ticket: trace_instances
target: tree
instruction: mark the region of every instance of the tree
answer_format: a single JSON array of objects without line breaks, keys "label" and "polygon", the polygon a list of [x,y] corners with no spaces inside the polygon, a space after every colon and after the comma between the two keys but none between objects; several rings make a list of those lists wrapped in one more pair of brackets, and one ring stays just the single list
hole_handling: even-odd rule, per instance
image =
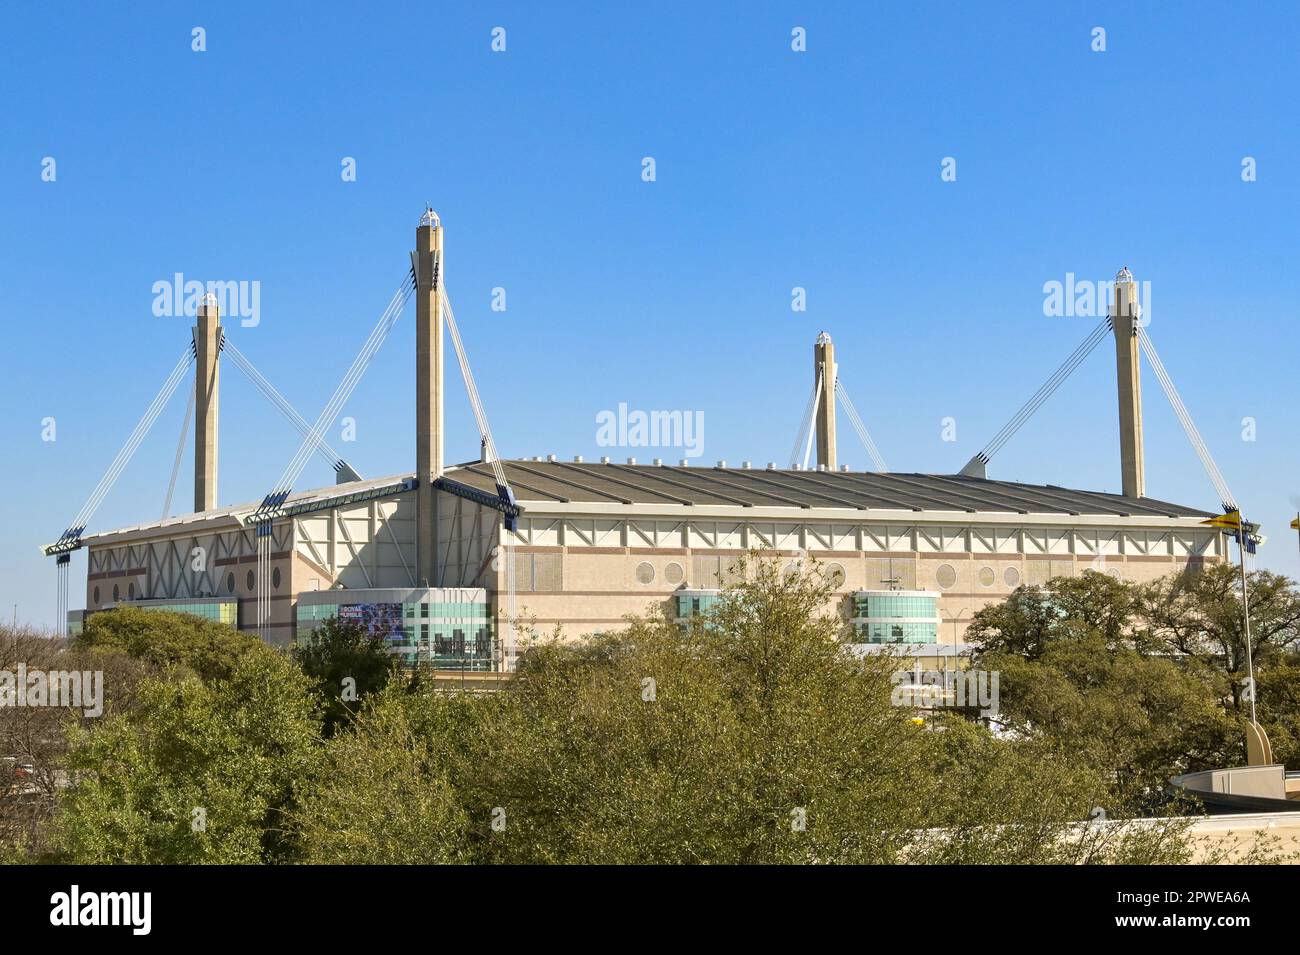
[{"label": "tree", "polygon": [[[1230,564],[1210,564],[1195,572],[1171,576],[1149,584],[1140,590],[1136,610],[1147,623],[1153,636],[1172,652],[1214,659],[1230,679],[1231,698],[1234,709],[1243,710],[1247,657],[1239,571]],[[1258,569],[1247,574],[1251,625],[1251,646],[1256,669],[1269,667],[1286,649],[1295,648],[1300,640],[1300,595],[1287,577]]]},{"label": "tree", "polygon": [[312,633],[293,646],[292,655],[307,676],[313,680],[324,705],[324,732],[326,736],[333,736],[339,724],[351,718],[362,698],[382,689],[396,668],[385,637],[368,632],[355,621],[341,621],[336,617],[330,617],[320,623]]},{"label": "tree", "polygon": [[285,861],[293,857],[293,844],[286,823],[303,782],[310,777],[319,754],[319,719],[309,680],[282,654],[248,653],[232,661],[227,676],[205,683],[195,676],[145,681],[137,710],[112,717],[92,729],[73,728],[68,761],[72,781],[60,799],[53,838],[57,860],[73,863],[173,864],[178,863],[247,863]]},{"label": "tree", "polygon": [[[494,698],[449,697],[435,691],[403,695],[392,685],[329,745],[329,759],[300,815],[303,844],[314,861],[470,859],[506,863],[1035,862],[1176,860],[1186,850],[1179,823],[1101,830],[1083,824],[1106,791],[1105,778],[1040,741],[1010,741],[954,717],[926,728],[908,706],[894,705],[890,675],[898,663],[888,655],[860,657],[842,640],[843,621],[823,614],[831,586],[816,573],[787,573],[773,561],[750,558],[718,607],[683,633],[669,618],[631,618],[625,631],[568,642],[539,638],[528,648],[512,685]],[[396,835],[374,834],[379,819],[393,815]],[[378,771],[359,771],[369,760]]]},{"label": "tree", "polygon": [[447,694],[423,688],[413,693],[400,680],[373,694],[352,725],[332,738],[294,818],[301,842],[304,860],[310,863],[359,864],[442,864],[474,861],[474,827],[469,808],[462,803],[462,788],[475,766],[478,747],[474,728],[481,720],[484,709],[498,705],[500,700],[473,694]]},{"label": "tree", "polygon": [[977,652],[971,665],[999,673],[1000,721],[1026,738],[1043,740],[1074,760],[1093,767],[1112,783],[1099,804],[1111,814],[1145,811],[1162,802],[1170,777],[1181,773],[1231,764],[1243,738],[1240,721],[1222,707],[1227,678],[1200,660],[1145,655],[1129,646],[1111,644],[1099,630],[1078,619],[1058,622],[1042,651],[1031,658],[1003,649]]},{"label": "tree", "polygon": [[221,679],[231,675],[237,662],[249,654],[277,652],[254,636],[242,633],[233,627],[193,615],[123,606],[110,611],[92,614],[86,620],[83,632],[71,642],[75,648],[91,652],[119,651],[162,669],[180,667],[190,669],[205,681]]}]

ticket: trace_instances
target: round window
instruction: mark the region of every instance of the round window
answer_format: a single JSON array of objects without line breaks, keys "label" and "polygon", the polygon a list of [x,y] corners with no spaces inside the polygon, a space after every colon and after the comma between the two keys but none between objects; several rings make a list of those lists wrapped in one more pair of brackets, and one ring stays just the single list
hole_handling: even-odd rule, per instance
[{"label": "round window", "polygon": [[273,569],[272,576],[272,584],[273,588],[278,590],[280,587],[282,578],[280,568],[277,567]]},{"label": "round window", "polygon": [[635,572],[636,580],[642,584],[649,584],[653,582],[655,578],[655,571],[653,566],[648,562],[643,561],[637,565]]},{"label": "round window", "polygon": [[978,575],[980,584],[985,587],[991,587],[994,583],[996,579],[996,575],[994,569],[986,566],[981,568]]},{"label": "round window", "polygon": [[955,585],[957,580],[957,574],[955,569],[949,564],[943,564],[938,567],[936,571],[936,580],[937,584],[940,588],[945,590],[949,589]]},{"label": "round window", "polygon": [[823,575],[826,581],[830,583],[835,589],[839,589],[844,583],[846,576],[844,568],[839,563],[828,563],[823,570]]},{"label": "round window", "polygon": [[227,578],[227,589],[230,594],[234,594],[236,589],[236,581],[234,573],[230,571]]},{"label": "round window", "polygon": [[255,572],[251,569],[247,572],[246,581],[246,587],[250,592],[255,589],[256,581]]},{"label": "round window", "polygon": [[671,562],[666,565],[664,572],[664,578],[667,583],[674,586],[681,583],[684,578],[684,572],[682,567],[679,563]]},{"label": "round window", "polygon": [[1006,586],[1011,588],[1015,588],[1020,584],[1021,576],[1019,570],[1015,567],[1007,567],[1004,572],[1003,578]]}]

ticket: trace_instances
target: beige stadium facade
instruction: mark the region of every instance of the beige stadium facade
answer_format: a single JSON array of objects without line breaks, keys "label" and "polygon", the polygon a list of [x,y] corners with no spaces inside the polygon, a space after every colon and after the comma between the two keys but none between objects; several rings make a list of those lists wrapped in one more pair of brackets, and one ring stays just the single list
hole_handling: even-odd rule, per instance
[{"label": "beige stadium facade", "polygon": [[[1153,500],[957,476],[538,461],[503,461],[520,509],[515,531],[506,530],[501,513],[486,504],[493,488],[492,470],[480,461],[449,467],[436,491],[437,577],[428,582],[415,580],[417,525],[413,475],[341,484],[291,497],[273,528],[270,641],[284,646],[296,638],[299,602],[324,592],[364,594],[375,591],[481,589],[495,629],[494,667],[509,668],[521,645],[510,623],[524,621],[545,632],[559,626],[571,636],[620,628],[627,615],[669,610],[680,593],[716,589],[740,556],[756,550],[788,563],[811,557],[841,581],[831,609],[850,621],[857,591],[937,594],[937,645],[958,647],[973,612],[1024,585],[1095,570],[1129,581],[1143,582],[1225,559],[1226,538],[1202,523],[1209,513]],[[239,627],[253,631],[255,537],[244,521],[257,505],[248,503],[88,537],[87,610],[102,610],[128,600],[150,605],[196,599],[234,602]]]}]

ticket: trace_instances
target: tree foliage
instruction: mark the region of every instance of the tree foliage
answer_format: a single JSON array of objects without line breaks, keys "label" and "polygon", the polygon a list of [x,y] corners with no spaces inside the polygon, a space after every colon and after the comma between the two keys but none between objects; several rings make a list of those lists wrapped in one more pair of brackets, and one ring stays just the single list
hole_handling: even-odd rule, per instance
[{"label": "tree foliage", "polygon": [[276,653],[252,652],[232,662],[228,675],[206,684],[194,676],[146,681],[137,710],[109,718],[93,729],[74,728],[67,761],[73,780],[60,799],[55,838],[58,859],[74,863],[247,863],[284,861],[292,856],[293,837],[285,824],[302,780],[310,775],[319,752],[319,723],[309,681],[290,661]]},{"label": "tree foliage", "polygon": [[395,665],[385,637],[367,632],[359,623],[330,617],[319,624],[316,629],[293,646],[292,655],[307,676],[313,679],[324,706],[324,731],[327,736],[332,736],[340,724],[350,719],[364,697],[383,688],[392,674]]}]

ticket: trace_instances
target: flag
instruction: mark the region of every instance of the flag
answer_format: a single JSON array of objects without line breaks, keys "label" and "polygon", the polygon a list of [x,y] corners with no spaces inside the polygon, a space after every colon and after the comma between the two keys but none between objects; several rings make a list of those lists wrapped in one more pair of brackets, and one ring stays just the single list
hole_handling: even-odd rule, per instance
[{"label": "flag", "polygon": [[1242,524],[1240,512],[1237,510],[1229,511],[1222,515],[1201,522],[1201,524],[1227,530],[1240,531]]}]

